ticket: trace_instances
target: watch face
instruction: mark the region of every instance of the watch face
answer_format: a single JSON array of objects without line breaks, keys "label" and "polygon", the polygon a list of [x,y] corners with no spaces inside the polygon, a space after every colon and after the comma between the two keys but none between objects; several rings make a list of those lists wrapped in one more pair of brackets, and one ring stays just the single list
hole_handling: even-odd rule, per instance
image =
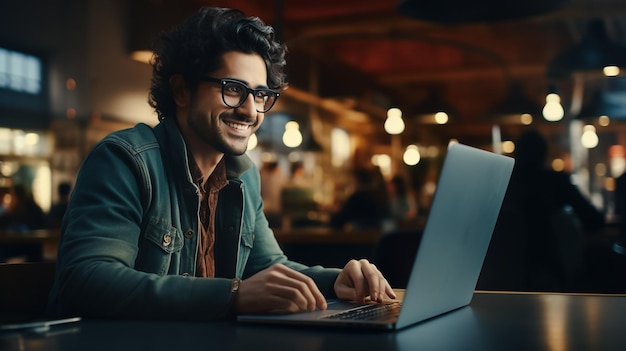
[{"label": "watch face", "polygon": [[234,278],[231,287],[231,293],[237,292],[238,291],[241,280],[237,278]]}]

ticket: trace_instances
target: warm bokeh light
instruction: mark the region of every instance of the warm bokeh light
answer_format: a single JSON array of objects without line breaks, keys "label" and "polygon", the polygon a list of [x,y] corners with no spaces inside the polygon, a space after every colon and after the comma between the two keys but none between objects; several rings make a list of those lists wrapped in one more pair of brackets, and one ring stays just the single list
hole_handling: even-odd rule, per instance
[{"label": "warm bokeh light", "polygon": [[70,91],[75,89],[77,87],[77,83],[76,83],[75,79],[71,78],[68,78],[66,81],[66,89]]},{"label": "warm bokeh light", "polygon": [[39,135],[36,133],[26,133],[24,137],[24,141],[25,145],[30,145],[28,146],[36,145],[39,141]]},{"label": "warm bokeh light", "polygon": [[598,124],[601,126],[605,127],[609,125],[610,123],[610,119],[608,116],[604,115],[598,117]]},{"label": "warm bokeh light", "polygon": [[250,137],[248,141],[248,145],[247,150],[249,151],[255,149],[258,144],[258,139],[256,135],[256,134],[253,133]]},{"label": "warm bokeh light", "polygon": [[608,151],[609,157],[609,161],[610,175],[613,177],[618,177],[622,175],[626,169],[626,148],[622,145],[611,145]]},{"label": "warm bokeh light", "polygon": [[607,168],[605,164],[603,163],[597,163],[594,168],[595,174],[600,177],[601,177],[605,176],[607,172]]},{"label": "warm bokeh light", "polygon": [[351,147],[350,146],[350,138],[348,133],[344,130],[340,128],[333,128],[331,132],[331,162],[334,167],[339,167],[349,160]]},{"label": "warm bokeh light", "polygon": [[545,348],[552,351],[565,351],[570,349],[575,345],[569,345],[566,336],[568,332],[568,320],[567,297],[560,295],[544,295],[540,297],[541,305],[541,311],[543,318],[541,318],[542,324],[541,329],[544,334],[543,339],[547,344]]},{"label": "warm bokeh light", "polygon": [[294,121],[290,121],[285,124],[285,131],[282,137],[283,143],[288,147],[293,148],[297,147],[302,144],[303,139],[302,135],[299,129],[299,124]]},{"label": "warm bokeh light", "polygon": [[383,174],[384,175],[390,175],[391,173],[391,158],[389,155],[385,154],[376,154],[371,157],[371,163],[376,166],[378,166]]},{"label": "warm bokeh light", "polygon": [[434,117],[437,124],[444,124],[448,123],[449,119],[449,117],[447,113],[443,112],[437,112]]},{"label": "warm bokeh light", "polygon": [[604,186],[605,190],[612,192],[615,191],[615,179],[611,177],[608,177],[604,178]]},{"label": "warm bokeh light", "polygon": [[131,53],[131,58],[132,60],[147,64],[150,64],[152,60],[153,52],[148,50],[136,50]]},{"label": "warm bokeh light", "polygon": [[524,125],[528,125],[532,124],[533,120],[533,116],[527,113],[525,113],[520,115],[520,122]]},{"label": "warm bokeh light", "polygon": [[615,66],[607,66],[603,68],[603,74],[608,77],[614,77],[619,75],[620,74],[620,70],[619,67]]},{"label": "warm bokeh light", "polygon": [[515,149],[515,145],[513,141],[505,141],[501,143],[502,147],[502,151],[509,154],[513,153]]},{"label": "warm bokeh light", "polygon": [[560,172],[564,170],[565,168],[565,163],[563,159],[559,158],[556,158],[552,161],[551,166],[554,171]]},{"label": "warm bokeh light", "polygon": [[390,108],[387,112],[387,117],[384,123],[384,130],[389,134],[394,135],[401,134],[405,128],[405,124],[402,118],[402,113],[400,109],[396,108]]},{"label": "warm bokeh light", "polygon": [[564,115],[564,110],[560,102],[560,96],[555,93],[551,93],[546,96],[546,103],[542,111],[545,120],[553,122],[554,121],[558,121],[562,119]]},{"label": "warm bokeh light", "polygon": [[596,134],[596,130],[594,126],[592,125],[585,125],[583,129],[583,133],[581,137],[581,142],[582,146],[588,149],[594,148],[598,145],[599,141],[598,135]]},{"label": "warm bokeh light", "polygon": [[407,147],[403,155],[403,160],[406,165],[413,166],[419,163],[421,157],[418,146],[413,144],[408,146]]}]

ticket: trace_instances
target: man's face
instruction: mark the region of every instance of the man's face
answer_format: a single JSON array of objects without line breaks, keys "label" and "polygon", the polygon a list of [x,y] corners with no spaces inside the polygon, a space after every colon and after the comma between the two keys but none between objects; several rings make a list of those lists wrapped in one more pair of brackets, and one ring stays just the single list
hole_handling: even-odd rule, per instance
[{"label": "man's face", "polygon": [[[191,103],[185,121],[179,121],[182,128],[187,129],[185,134],[192,139],[192,143],[202,148],[207,146],[216,151],[226,154],[240,155],[246,152],[249,138],[260,126],[264,118],[264,113],[257,112],[252,96],[248,94],[244,103],[235,109],[224,105],[221,94],[222,88],[219,83],[209,82],[199,82],[197,89],[197,93],[191,97]],[[209,72],[209,76],[219,79],[228,78],[234,79],[244,82],[249,88],[267,87],[267,75],[265,63],[259,55],[236,52],[227,52],[222,59],[222,68],[213,72]]]}]

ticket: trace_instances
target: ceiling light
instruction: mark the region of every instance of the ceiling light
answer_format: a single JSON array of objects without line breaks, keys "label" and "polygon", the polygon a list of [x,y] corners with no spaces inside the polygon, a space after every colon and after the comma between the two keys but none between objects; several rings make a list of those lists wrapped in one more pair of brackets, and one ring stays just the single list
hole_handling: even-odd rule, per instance
[{"label": "ceiling light", "polygon": [[559,95],[555,93],[549,93],[546,97],[546,103],[543,108],[542,113],[544,119],[548,121],[553,122],[561,120],[564,116],[564,110],[561,104],[561,100]]},{"label": "ceiling light", "polygon": [[402,111],[397,108],[390,108],[387,112],[387,117],[384,123],[384,128],[387,133],[394,135],[401,134],[405,128],[405,124],[402,118]]}]

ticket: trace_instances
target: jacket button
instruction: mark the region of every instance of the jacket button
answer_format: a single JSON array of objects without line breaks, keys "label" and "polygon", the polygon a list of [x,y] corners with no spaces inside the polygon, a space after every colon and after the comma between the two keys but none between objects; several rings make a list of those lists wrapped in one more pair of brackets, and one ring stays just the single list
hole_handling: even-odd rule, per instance
[{"label": "jacket button", "polygon": [[183,273],[182,276],[184,277],[188,277],[191,275],[188,273]]},{"label": "jacket button", "polygon": [[191,229],[187,229],[184,234],[185,237],[188,238],[188,239],[193,237],[194,233],[195,232]]},{"label": "jacket button", "polygon": [[163,237],[163,246],[167,247],[168,246],[171,244],[172,238],[170,234],[165,234]]}]

